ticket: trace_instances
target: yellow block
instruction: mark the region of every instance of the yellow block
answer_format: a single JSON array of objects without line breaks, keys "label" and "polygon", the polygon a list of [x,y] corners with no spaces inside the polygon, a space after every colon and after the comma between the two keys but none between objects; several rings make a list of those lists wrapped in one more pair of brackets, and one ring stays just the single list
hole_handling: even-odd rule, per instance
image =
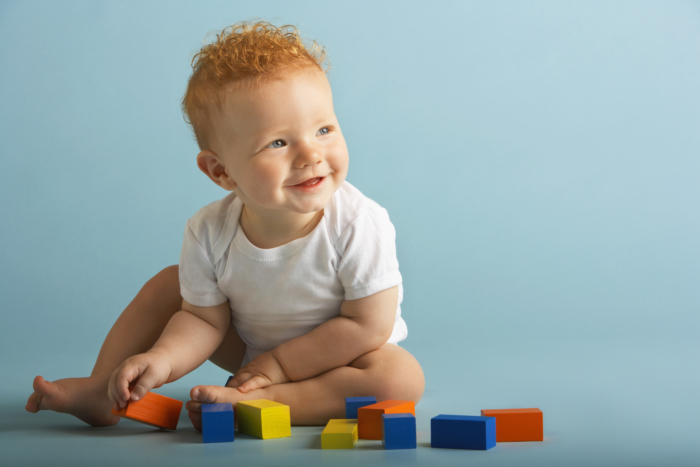
[{"label": "yellow block", "polygon": [[270,439],[291,436],[290,410],[289,406],[268,400],[261,399],[259,400],[242,401],[237,403],[237,415],[239,427],[239,432],[247,434],[263,439]]},{"label": "yellow block", "polygon": [[358,424],[357,419],[330,419],[322,433],[321,438],[322,449],[353,449],[358,439]]}]

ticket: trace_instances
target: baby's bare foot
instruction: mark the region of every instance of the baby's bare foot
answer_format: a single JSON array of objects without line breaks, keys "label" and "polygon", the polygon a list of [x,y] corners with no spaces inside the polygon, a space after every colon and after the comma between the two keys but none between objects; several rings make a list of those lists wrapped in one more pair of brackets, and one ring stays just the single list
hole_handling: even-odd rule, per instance
[{"label": "baby's bare foot", "polygon": [[93,377],[81,378],[71,378],[63,379],[52,382],[45,381],[40,375],[34,379],[33,386],[34,392],[29,398],[25,409],[30,412],[35,413],[41,410],[52,410],[58,412],[70,414],[93,426],[103,426],[114,425],[119,421],[119,417],[111,414],[112,403],[107,396],[107,382],[102,378]]},{"label": "baby's bare foot", "polygon": [[231,403],[235,412],[238,401],[246,400],[265,399],[265,389],[254,390],[247,393],[240,393],[237,389],[228,387],[199,385],[193,388],[190,393],[191,400],[186,403],[186,408],[193,425],[197,431],[201,431],[201,405],[212,403]]}]

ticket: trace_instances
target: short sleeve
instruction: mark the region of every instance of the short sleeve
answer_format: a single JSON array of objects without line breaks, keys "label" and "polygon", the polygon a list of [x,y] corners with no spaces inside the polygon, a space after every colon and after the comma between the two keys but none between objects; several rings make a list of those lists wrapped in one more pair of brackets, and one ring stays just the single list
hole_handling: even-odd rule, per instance
[{"label": "short sleeve", "polygon": [[185,230],[179,265],[179,277],[181,294],[184,300],[196,306],[203,307],[215,306],[225,302],[227,298],[219,288],[214,265],[210,255],[197,239],[188,221]]},{"label": "short sleeve", "polygon": [[341,234],[336,245],[336,251],[341,257],[338,268],[338,277],[345,290],[345,300],[353,300],[366,297],[381,291],[401,284],[402,280],[396,255],[395,230],[386,210],[378,206],[371,206],[362,210],[357,216],[344,230]]}]

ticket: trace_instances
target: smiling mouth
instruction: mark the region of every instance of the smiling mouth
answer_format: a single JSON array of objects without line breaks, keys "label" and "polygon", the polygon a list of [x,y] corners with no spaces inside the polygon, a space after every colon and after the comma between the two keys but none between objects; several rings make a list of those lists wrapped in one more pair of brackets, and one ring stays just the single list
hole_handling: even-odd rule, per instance
[{"label": "smiling mouth", "polygon": [[316,177],[295,185],[294,186],[302,187],[306,187],[313,186],[321,182],[325,177]]}]

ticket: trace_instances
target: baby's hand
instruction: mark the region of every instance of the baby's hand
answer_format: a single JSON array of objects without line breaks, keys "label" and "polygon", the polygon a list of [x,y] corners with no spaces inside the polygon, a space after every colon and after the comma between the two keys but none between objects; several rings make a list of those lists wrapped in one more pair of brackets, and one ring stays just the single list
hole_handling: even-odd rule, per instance
[{"label": "baby's hand", "polygon": [[276,384],[286,383],[291,381],[281,366],[278,360],[273,356],[272,352],[267,352],[260,355],[244,367],[240,369],[227,385],[229,387],[237,388],[239,392],[245,393],[255,389],[259,389]]},{"label": "baby's hand", "polygon": [[171,373],[171,364],[163,355],[153,352],[148,352],[127,358],[112,374],[108,386],[108,397],[113,401],[115,410],[125,407],[129,400],[137,401],[144,397],[151,389],[162,386],[168,379]]}]

